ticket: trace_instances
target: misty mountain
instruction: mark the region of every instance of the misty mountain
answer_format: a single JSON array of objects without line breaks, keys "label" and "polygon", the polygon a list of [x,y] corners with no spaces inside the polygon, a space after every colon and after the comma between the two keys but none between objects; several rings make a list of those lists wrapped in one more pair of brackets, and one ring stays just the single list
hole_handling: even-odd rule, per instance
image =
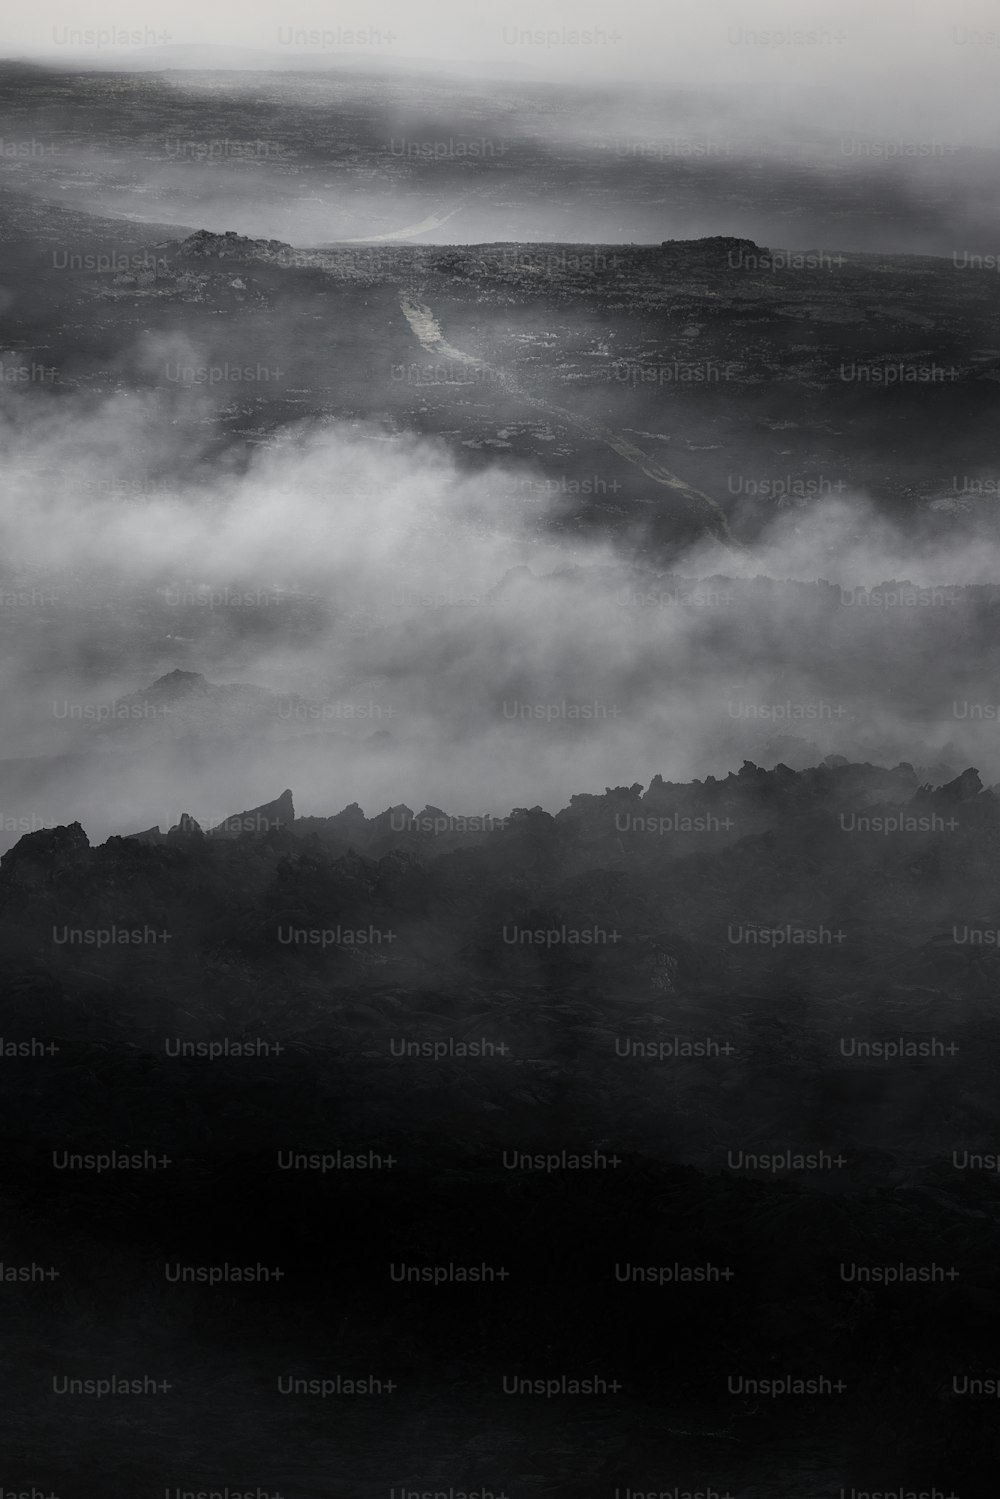
[{"label": "misty mountain", "polygon": [[35,199],[140,223],[152,219],[310,245],[381,237],[470,244],[488,241],[622,243],[734,233],[766,244],[779,224],[791,248],[948,255],[962,248],[993,255],[997,233],[995,136],[988,120],[959,131],[936,99],[912,107],[909,130],[821,89],[810,100],[784,100],[780,88],[756,95],[745,78],[639,88],[532,78],[458,78],[400,69],[374,47],[368,62],[315,51],[298,70],[164,67],[164,71],[116,71],[110,98],[106,73],[75,70],[67,53],[51,67],[4,65],[0,137],[11,144],[0,160],[6,179],[28,183]]},{"label": "misty mountain", "polygon": [[997,986],[1000,981],[1000,480],[995,35],[968,9],[817,13],[620,7],[613,17],[486,17],[441,6],[368,17],[204,13],[178,0],[141,18],[10,13],[0,65],[0,997],[5,1435],[1,1496],[266,1499],[972,1499],[995,1492],[1000,1227]]}]

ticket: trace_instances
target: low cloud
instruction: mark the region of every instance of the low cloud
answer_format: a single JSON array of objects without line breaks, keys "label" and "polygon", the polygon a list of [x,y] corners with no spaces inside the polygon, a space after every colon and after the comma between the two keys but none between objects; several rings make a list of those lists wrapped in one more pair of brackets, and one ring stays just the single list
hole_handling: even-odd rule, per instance
[{"label": "low cloud", "polygon": [[[857,495],[782,513],[743,557],[705,541],[664,574],[641,531],[619,540],[570,538],[554,498],[512,517],[512,472],[499,463],[474,477],[460,470],[442,443],[363,424],[304,424],[252,449],[220,443],[212,392],[182,390],[101,398],[36,390],[4,396],[0,417],[7,458],[0,488],[0,547],[6,560],[5,597],[39,588],[41,601],[4,607],[6,757],[76,752],[83,760],[31,772],[3,770],[1,815],[17,804],[62,819],[89,814],[91,833],[129,830],[162,818],[164,808],[225,814],[294,786],[300,812],[331,813],[355,799],[372,811],[400,801],[502,815],[514,805],[562,806],[573,793],[625,782],[724,774],[745,756],[807,764],[829,752],[889,761],[978,763],[986,779],[1000,778],[989,674],[967,666],[990,627],[999,550],[991,516],[960,515],[943,541],[940,527],[902,529]],[[267,714],[235,753],[224,747],[226,716],[195,744],[168,722],[94,723],[99,710],[179,666],[218,682],[251,682],[307,706]],[[163,348],[138,353],[162,362]]]}]

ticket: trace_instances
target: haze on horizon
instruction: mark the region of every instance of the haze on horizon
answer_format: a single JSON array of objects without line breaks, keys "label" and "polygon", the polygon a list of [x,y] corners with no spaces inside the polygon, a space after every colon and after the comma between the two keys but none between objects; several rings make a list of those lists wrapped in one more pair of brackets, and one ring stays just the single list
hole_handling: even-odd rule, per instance
[{"label": "haze on horizon", "polygon": [[557,0],[521,7],[467,6],[448,0],[417,9],[401,0],[331,9],[315,0],[280,8],[254,0],[240,6],[203,7],[190,0],[125,0],[100,8],[73,0],[55,0],[43,10],[11,9],[0,22],[0,55],[55,66],[114,68],[304,68],[438,69],[462,76],[558,82],[654,96],[665,88],[706,92],[771,121],[862,128],[892,137],[941,133],[965,145],[993,146],[997,123],[996,73],[1000,44],[994,9],[983,0],[963,0],[950,8],[940,0],[892,1],[873,9],[859,1],[794,0],[717,0],[709,7],[687,0],[661,8],[645,0],[582,8]]}]

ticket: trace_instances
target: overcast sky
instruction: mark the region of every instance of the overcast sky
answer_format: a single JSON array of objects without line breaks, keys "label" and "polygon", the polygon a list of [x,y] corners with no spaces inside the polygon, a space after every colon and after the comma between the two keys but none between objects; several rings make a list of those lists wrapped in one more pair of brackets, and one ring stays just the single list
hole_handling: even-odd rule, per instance
[{"label": "overcast sky", "polygon": [[[523,77],[666,81],[755,93],[771,89],[803,101],[818,84],[844,97],[881,95],[911,109],[922,98],[978,124],[993,117],[1000,61],[1000,14],[989,0],[841,0],[665,0],[533,0],[506,6],[490,0],[370,0],[331,5],[328,0],[241,0],[240,4],[200,0],[50,0],[39,6],[8,6],[0,23],[0,46],[6,56],[46,56],[57,63],[86,42],[78,33],[113,30],[137,32],[144,48],[162,43],[262,49],[286,60],[291,51],[344,52],[381,61],[434,60]],[[124,43],[103,37],[97,50],[109,61],[121,63]],[[552,35],[530,41],[518,34],[542,31]]]}]

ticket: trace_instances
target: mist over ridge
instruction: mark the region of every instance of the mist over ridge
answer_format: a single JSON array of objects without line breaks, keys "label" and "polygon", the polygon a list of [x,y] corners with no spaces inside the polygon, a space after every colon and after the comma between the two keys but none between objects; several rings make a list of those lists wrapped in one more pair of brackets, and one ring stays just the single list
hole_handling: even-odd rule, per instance
[{"label": "mist over ridge", "polygon": [[946,14],[938,4],[619,4],[612,13],[385,4],[379,13],[123,2],[112,16],[58,1],[0,20],[0,1061],[4,1088],[0,1278],[7,1330],[3,1499],[726,1499],[994,1499],[1000,1246],[1000,740],[1000,212],[995,75],[1000,33],[977,0]]}]

